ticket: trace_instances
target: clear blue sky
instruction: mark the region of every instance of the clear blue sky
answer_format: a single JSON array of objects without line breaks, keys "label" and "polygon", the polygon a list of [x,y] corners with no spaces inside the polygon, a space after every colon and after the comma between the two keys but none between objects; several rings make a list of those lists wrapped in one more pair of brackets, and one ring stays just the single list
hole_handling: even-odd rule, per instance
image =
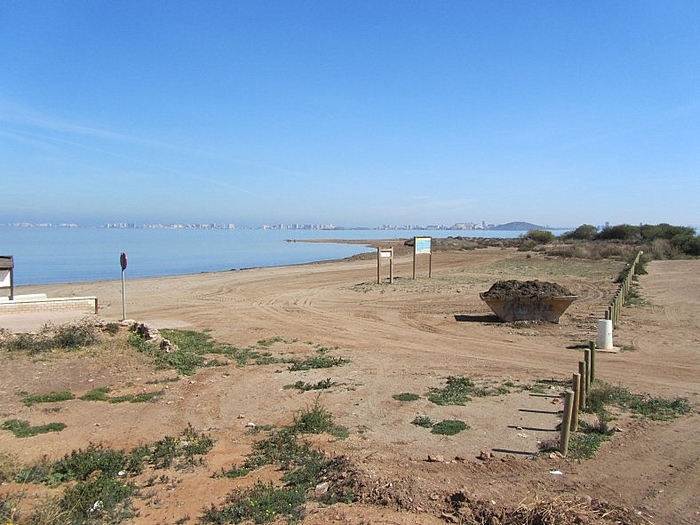
[{"label": "clear blue sky", "polygon": [[110,222],[232,222],[242,226],[297,222],[360,226],[527,221],[543,225],[573,227],[583,224],[660,223],[700,226],[700,1],[685,1],[379,1],[174,1],[64,1],[0,0],[0,176],[2,180],[1,222],[72,221],[83,225]]}]

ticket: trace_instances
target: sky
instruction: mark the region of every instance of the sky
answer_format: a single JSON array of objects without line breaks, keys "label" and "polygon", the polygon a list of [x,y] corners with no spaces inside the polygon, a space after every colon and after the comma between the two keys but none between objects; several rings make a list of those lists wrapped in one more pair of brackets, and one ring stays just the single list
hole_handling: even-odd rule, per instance
[{"label": "sky", "polygon": [[370,0],[140,1],[0,0],[0,175],[3,184],[0,223],[22,222],[129,223],[233,223],[239,226],[286,223],[358,226],[528,222],[549,227],[574,227],[584,224],[700,224],[700,1],[568,1]]}]

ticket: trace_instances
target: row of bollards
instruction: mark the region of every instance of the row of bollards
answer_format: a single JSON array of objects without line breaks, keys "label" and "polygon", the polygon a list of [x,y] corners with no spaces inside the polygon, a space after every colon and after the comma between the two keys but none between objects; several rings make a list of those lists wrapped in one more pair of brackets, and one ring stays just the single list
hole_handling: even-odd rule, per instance
[{"label": "row of bollards", "polygon": [[629,266],[612,301],[605,314],[605,319],[598,322],[598,333],[596,342],[590,342],[588,347],[584,352],[584,359],[578,363],[578,372],[572,375],[572,388],[565,392],[564,410],[561,428],[559,451],[563,456],[567,456],[570,434],[578,430],[579,412],[587,408],[590,396],[592,383],[596,376],[596,367],[595,362],[596,348],[606,351],[613,350],[613,326],[617,325],[622,307],[631,286],[632,280],[636,272],[636,267],[644,253],[640,250],[633,261]]},{"label": "row of bollards", "polygon": [[624,305],[626,297],[629,292],[633,278],[636,273],[636,267],[639,263],[643,254],[643,251],[639,251],[633,261],[628,267],[618,289],[605,313],[605,319],[610,321],[617,327],[623,305]]},{"label": "row of bollards", "polygon": [[588,405],[591,389],[591,385],[595,378],[596,369],[595,360],[595,343],[590,342],[588,347],[584,352],[584,359],[578,362],[578,372],[573,374],[572,379],[572,388],[565,391],[565,396],[563,416],[560,432],[560,444],[559,451],[563,456],[567,456],[570,433],[578,430],[578,426],[579,412],[585,409]]}]

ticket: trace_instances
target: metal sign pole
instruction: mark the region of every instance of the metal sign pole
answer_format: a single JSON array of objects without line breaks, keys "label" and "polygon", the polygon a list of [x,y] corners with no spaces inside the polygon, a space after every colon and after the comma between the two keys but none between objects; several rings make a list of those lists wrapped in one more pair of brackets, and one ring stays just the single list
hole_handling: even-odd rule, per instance
[{"label": "metal sign pole", "polygon": [[126,308],[125,287],[125,272],[127,265],[127,257],[125,253],[122,253],[120,257],[121,275],[122,299],[122,320],[126,320]]}]

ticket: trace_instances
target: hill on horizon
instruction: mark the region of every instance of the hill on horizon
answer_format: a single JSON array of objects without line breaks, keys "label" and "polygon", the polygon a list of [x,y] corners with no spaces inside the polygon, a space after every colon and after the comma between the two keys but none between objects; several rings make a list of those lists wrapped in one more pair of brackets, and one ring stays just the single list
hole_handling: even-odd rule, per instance
[{"label": "hill on horizon", "polygon": [[505,231],[527,231],[535,229],[548,229],[544,227],[527,222],[517,221],[498,225],[488,229],[494,230]]}]

